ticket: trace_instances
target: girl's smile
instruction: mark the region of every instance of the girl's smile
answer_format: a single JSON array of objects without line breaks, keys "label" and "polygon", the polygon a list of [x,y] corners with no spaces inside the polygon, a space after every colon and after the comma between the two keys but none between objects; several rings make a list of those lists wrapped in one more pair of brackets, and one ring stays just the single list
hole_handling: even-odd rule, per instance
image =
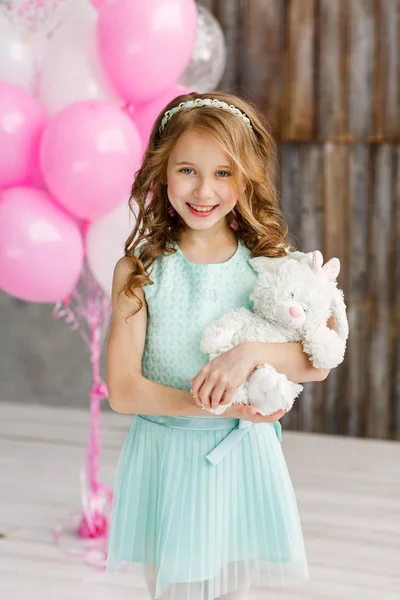
[{"label": "girl's smile", "polygon": [[199,205],[195,205],[188,203],[187,204],[187,205],[190,211],[196,216],[202,218],[209,216],[214,210],[218,208],[218,205],[211,205],[205,206]]}]

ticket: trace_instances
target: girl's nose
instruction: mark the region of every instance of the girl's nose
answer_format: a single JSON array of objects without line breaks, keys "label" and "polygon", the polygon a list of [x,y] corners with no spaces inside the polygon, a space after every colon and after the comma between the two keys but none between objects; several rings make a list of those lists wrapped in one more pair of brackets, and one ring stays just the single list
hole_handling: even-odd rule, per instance
[{"label": "girl's nose", "polygon": [[291,308],[290,306],[289,312],[290,316],[294,318],[298,318],[303,316],[303,312],[300,308],[293,306]]},{"label": "girl's nose", "polygon": [[213,196],[213,192],[211,187],[207,181],[203,179],[203,180],[199,181],[194,191],[194,196],[200,198],[210,198]]}]

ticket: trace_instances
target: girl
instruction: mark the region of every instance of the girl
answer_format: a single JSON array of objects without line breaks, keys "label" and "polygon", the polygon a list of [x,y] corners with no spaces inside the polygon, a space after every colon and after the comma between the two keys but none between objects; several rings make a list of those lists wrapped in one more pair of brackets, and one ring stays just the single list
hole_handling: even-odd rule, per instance
[{"label": "girl", "polygon": [[279,586],[306,580],[308,573],[296,501],[281,448],[279,420],[284,411],[263,418],[250,406],[233,406],[217,418],[208,410],[229,402],[235,390],[258,364],[268,362],[295,382],[318,381],[327,375],[312,367],[300,344],[243,343],[210,362],[200,351],[200,341],[204,328],[229,309],[246,306],[257,275],[247,261],[253,256],[282,257],[285,253],[286,227],[277,208],[277,195],[274,185],[275,147],[261,114],[252,105],[233,95],[218,93],[181,95],[168,105],[156,120],[142,166],[135,177],[130,202],[135,204],[136,224],[125,245],[125,256],[116,265],[113,283],[113,318],[107,349],[107,381],[110,405],[118,412],[136,415],[120,456],[112,527],[109,541],[107,569],[112,570],[123,564],[144,573],[151,599],[181,600],[246,599],[249,588]]}]

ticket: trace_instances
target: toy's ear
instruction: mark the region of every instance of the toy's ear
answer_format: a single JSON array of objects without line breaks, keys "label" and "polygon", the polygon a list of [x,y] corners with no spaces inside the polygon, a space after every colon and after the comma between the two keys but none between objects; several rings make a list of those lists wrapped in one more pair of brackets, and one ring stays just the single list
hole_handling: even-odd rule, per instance
[{"label": "toy's ear", "polygon": [[327,263],[322,266],[323,271],[325,272],[329,280],[334,280],[338,277],[340,270],[340,262],[338,258],[334,257],[334,258],[330,259]]},{"label": "toy's ear", "polygon": [[316,272],[320,271],[323,265],[323,256],[321,252],[317,250],[312,253],[312,261],[310,265],[312,269]]},{"label": "toy's ear", "polygon": [[349,328],[345,305],[342,290],[335,288],[330,308],[330,312],[334,319],[334,331],[345,341],[347,340],[349,333]]},{"label": "toy's ear", "polygon": [[298,252],[293,252],[290,256],[300,262],[305,263],[314,271],[317,272],[323,271],[329,280],[334,280],[338,277],[340,270],[340,261],[337,257],[330,259],[324,266],[323,261],[323,256],[320,251],[316,250],[317,251],[306,253]]},{"label": "toy's ear", "polygon": [[261,274],[266,272],[270,272],[290,260],[290,256],[286,256],[277,258],[261,257],[257,257],[249,259],[249,263],[257,273]]},{"label": "toy's ear", "polygon": [[298,251],[291,253],[290,257],[302,263],[306,263],[309,267],[315,271],[319,271],[322,267],[323,263],[323,258],[322,253],[318,250],[306,253],[303,253]]}]

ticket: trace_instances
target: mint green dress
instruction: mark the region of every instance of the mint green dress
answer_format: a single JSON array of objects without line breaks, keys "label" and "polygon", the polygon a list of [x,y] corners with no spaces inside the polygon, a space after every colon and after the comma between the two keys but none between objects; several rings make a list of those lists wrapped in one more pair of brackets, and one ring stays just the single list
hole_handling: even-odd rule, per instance
[{"label": "mint green dress", "polygon": [[[280,423],[256,423],[232,418],[135,415],[119,461],[112,524],[108,544],[107,570],[128,569],[146,578],[151,597],[164,600],[210,600],[239,589],[281,586],[301,582],[309,577],[296,499],[281,447]],[[176,253],[159,257],[150,276],[155,285],[144,286],[148,310],[148,321],[142,368],[144,377],[166,386],[189,391],[190,381],[209,360],[200,350],[200,339],[205,328],[231,308],[250,307],[249,298],[257,276],[248,261],[252,254],[240,241],[237,250],[228,262],[213,264],[197,264],[190,262],[175,244]]]}]

